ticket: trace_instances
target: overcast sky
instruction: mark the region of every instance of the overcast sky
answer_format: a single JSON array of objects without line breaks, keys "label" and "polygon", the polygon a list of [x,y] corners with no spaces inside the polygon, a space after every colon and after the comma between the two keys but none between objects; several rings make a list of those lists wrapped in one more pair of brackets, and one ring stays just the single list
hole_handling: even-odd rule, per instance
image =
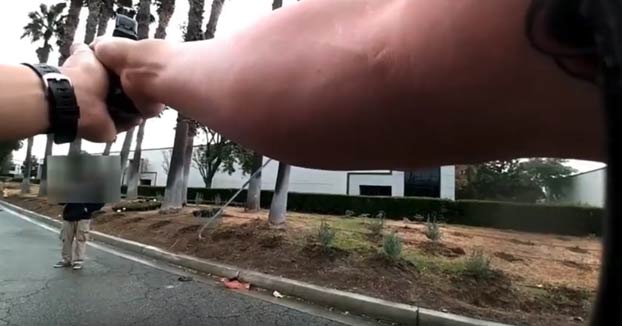
[{"label": "overcast sky", "polygon": [[[28,20],[27,13],[37,9],[40,3],[53,4],[60,1],[38,0],[10,1],[11,4],[0,11],[0,38],[3,49],[0,53],[0,62],[8,63],[31,62],[37,62],[35,50],[38,45],[31,44],[28,40],[19,39]],[[225,37],[252,23],[262,16],[270,13],[272,0],[226,0],[218,25],[216,37]],[[147,122],[143,148],[150,148],[171,147],[173,143],[176,113],[169,110],[160,118],[152,119]],[[168,39],[182,41],[182,35],[180,26],[187,20],[188,1],[177,1],[176,10],[168,29]],[[578,161],[572,161],[572,165],[579,170],[584,171],[600,167],[604,164],[592,162]],[[45,136],[36,136],[33,151],[37,157],[42,157],[45,145]],[[82,40],[84,36],[84,26],[88,9],[83,8],[79,27],[75,40]],[[98,144],[83,142],[83,149],[92,152],[102,152],[104,144]],[[62,155],[67,153],[68,145],[56,145],[54,149],[54,155]],[[14,154],[14,160],[21,161],[25,156],[25,148]],[[59,58],[56,47],[50,57],[49,63],[56,63]],[[120,150],[124,135],[120,135],[112,150]],[[205,22],[209,16],[211,1],[207,0]],[[284,5],[294,4],[296,0],[285,0]],[[113,27],[109,27],[110,32]]]}]

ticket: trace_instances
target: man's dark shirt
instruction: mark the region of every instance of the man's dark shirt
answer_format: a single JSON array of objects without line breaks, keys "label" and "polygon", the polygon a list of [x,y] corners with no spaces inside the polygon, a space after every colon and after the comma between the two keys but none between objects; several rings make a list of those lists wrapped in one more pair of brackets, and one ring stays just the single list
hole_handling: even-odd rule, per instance
[{"label": "man's dark shirt", "polygon": [[65,205],[62,216],[64,220],[69,221],[77,221],[85,219],[91,219],[93,212],[100,210],[105,204],[103,203],[81,204],[70,203]]}]

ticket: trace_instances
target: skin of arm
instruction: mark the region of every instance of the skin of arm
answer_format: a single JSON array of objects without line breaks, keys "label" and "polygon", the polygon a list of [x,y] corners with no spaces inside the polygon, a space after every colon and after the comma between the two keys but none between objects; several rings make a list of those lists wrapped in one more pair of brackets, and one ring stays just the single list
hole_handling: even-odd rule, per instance
[{"label": "skin of arm", "polygon": [[[47,132],[50,128],[49,115],[49,105],[42,81],[38,75],[28,67],[21,65],[4,65],[0,66],[0,141],[19,139],[28,137]],[[60,69],[61,73],[69,77],[72,81],[80,110],[80,118],[78,122],[78,135],[83,138],[98,142],[113,141],[117,133],[132,126],[117,129],[109,114],[105,101],[108,90],[108,72],[95,57],[89,47],[85,45],[77,45],[72,48],[72,55]],[[133,121],[135,125],[141,121]]]},{"label": "skin of arm", "polygon": [[356,0],[313,0],[285,7],[230,38],[180,44],[164,41],[144,41],[102,40],[95,45],[96,56],[107,66],[118,73],[128,94],[143,106],[164,103],[220,132],[225,136],[265,155],[299,166],[335,169],[409,168],[517,157],[544,156],[604,160],[604,126],[598,87],[572,78],[558,68],[552,60],[531,47],[524,33],[528,0],[394,0],[390,1]]}]

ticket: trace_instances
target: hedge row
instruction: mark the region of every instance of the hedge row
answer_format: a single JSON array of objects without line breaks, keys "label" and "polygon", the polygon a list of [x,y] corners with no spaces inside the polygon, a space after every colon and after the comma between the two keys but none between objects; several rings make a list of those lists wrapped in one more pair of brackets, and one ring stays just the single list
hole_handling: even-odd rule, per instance
[{"label": "hedge row", "polygon": [[[431,216],[441,216],[446,223],[519,230],[523,231],[575,235],[601,234],[601,226],[605,210],[598,208],[575,206],[522,204],[489,201],[459,200],[455,201],[432,198],[408,197],[378,197],[298,193],[288,193],[288,210],[301,212],[343,215],[347,209],[359,214],[369,214],[373,216],[380,211],[384,211],[388,219],[400,219],[416,215]],[[220,189],[188,188],[188,201],[194,201],[197,193],[201,193],[204,202],[214,202],[218,196],[222,204],[236,192],[232,189]],[[141,186],[138,191],[140,196],[153,197],[164,194],[164,187],[155,187]],[[262,191],[261,207],[269,208],[273,191]],[[245,203],[246,191],[242,191],[233,201],[240,204]]]}]

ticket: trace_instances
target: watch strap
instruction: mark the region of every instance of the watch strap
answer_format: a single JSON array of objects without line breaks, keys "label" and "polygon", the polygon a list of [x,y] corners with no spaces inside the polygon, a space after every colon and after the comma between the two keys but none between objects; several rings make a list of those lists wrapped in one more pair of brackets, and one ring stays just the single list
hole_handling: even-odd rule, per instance
[{"label": "watch strap", "polygon": [[48,133],[54,133],[54,142],[57,144],[72,142],[77,137],[78,123],[80,115],[80,111],[75,94],[74,88],[69,78],[61,74],[58,68],[45,64],[23,64],[30,68],[41,78],[45,88],[49,106],[49,114],[50,128]]}]

